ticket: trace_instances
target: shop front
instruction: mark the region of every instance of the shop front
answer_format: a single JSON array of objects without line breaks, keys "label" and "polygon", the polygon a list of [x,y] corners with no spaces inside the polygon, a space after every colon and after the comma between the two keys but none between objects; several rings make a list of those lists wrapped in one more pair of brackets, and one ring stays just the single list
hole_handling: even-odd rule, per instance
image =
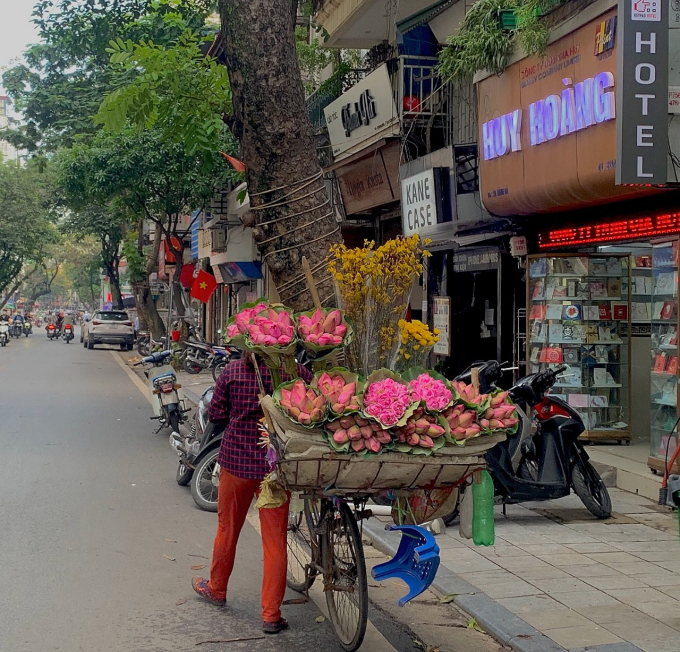
[{"label": "shop front", "polygon": [[[506,253],[505,243],[508,233],[503,231],[462,232],[456,188],[456,171],[453,148],[444,148],[401,166],[401,207],[403,235],[408,236],[415,234],[430,241],[427,248],[432,254],[427,263],[427,272],[412,294],[411,315],[448,333],[446,347],[435,347],[434,352],[443,371],[449,375],[457,375],[476,360],[497,359],[509,360],[513,358],[515,295],[518,268],[515,260]],[[444,314],[447,323],[440,322]]]},{"label": "shop front", "polygon": [[[635,34],[616,9],[597,2],[578,14],[569,33],[550,44],[544,58],[529,57],[514,63],[499,77],[488,77],[478,81],[481,197],[488,212],[509,218],[527,237],[529,252],[525,262],[526,320],[526,347],[519,359],[530,372],[560,365],[569,366],[554,391],[581,414],[586,428],[584,440],[635,444],[629,455],[659,471],[667,450],[672,453],[678,441],[673,429],[678,404],[677,347],[677,239],[680,232],[680,215],[676,214],[678,191],[665,190],[667,143],[653,113],[667,112],[662,65],[651,58],[643,67],[661,79],[661,89],[653,87],[654,76],[640,77],[641,66],[635,55]],[[640,39],[663,45],[663,38],[648,34],[649,23],[642,24]],[[649,120],[642,125],[638,109],[648,111]],[[645,94],[635,87],[636,79],[645,81]],[[640,94],[647,95],[648,107],[641,105]]]}]

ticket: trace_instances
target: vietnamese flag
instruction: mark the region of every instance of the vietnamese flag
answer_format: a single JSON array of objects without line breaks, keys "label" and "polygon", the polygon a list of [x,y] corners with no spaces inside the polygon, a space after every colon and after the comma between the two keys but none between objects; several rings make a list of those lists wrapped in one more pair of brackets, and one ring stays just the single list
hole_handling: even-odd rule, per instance
[{"label": "vietnamese flag", "polygon": [[191,288],[193,284],[194,280],[194,264],[185,264],[182,268],[180,276],[180,282],[183,287],[187,289]]},{"label": "vietnamese flag", "polygon": [[190,295],[202,302],[207,303],[218,285],[216,279],[213,275],[201,270],[200,270],[193,283]]}]

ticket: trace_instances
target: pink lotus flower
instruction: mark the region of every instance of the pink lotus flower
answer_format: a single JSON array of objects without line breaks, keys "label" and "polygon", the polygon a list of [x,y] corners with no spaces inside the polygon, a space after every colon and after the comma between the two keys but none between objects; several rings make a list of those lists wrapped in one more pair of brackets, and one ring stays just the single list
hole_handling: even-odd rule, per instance
[{"label": "pink lotus flower", "polygon": [[411,398],[415,401],[423,401],[428,410],[437,411],[445,409],[450,403],[453,397],[452,393],[443,381],[432,377],[427,373],[423,373],[410,382]]},{"label": "pink lotus flower", "polygon": [[341,345],[348,329],[346,324],[342,324],[343,316],[341,310],[331,310],[326,316],[321,309],[316,309],[311,316],[307,315],[299,315],[298,333],[302,340],[323,347]]},{"label": "pink lotus flower", "polygon": [[393,426],[402,418],[411,401],[407,386],[388,377],[383,380],[372,382],[367,388],[364,395],[364,408],[366,413],[376,418],[387,426]]}]

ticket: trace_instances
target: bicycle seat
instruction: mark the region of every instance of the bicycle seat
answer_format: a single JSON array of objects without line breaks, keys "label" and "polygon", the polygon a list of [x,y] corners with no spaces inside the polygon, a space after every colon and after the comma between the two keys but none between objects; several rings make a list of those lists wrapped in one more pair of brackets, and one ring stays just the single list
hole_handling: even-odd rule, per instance
[{"label": "bicycle seat", "polygon": [[380,581],[390,578],[398,578],[405,582],[409,588],[409,593],[398,601],[398,606],[403,606],[409,601],[421,594],[432,584],[440,564],[439,547],[435,541],[434,536],[422,527],[411,525],[391,526],[390,529],[402,531],[402,537],[396,555],[388,562],[375,566],[371,571],[373,579]]}]

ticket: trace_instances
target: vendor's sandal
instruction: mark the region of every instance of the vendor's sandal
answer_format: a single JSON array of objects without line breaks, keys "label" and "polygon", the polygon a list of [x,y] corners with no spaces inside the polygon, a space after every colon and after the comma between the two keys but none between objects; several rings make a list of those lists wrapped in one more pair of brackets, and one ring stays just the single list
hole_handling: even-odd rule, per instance
[{"label": "vendor's sandal", "polygon": [[288,621],[284,618],[280,618],[277,622],[264,622],[262,629],[265,634],[277,634],[287,629],[289,625]]},{"label": "vendor's sandal", "polygon": [[196,577],[192,579],[192,587],[196,593],[207,601],[217,606],[226,606],[226,599],[218,597],[209,586],[209,581],[201,577]]}]

